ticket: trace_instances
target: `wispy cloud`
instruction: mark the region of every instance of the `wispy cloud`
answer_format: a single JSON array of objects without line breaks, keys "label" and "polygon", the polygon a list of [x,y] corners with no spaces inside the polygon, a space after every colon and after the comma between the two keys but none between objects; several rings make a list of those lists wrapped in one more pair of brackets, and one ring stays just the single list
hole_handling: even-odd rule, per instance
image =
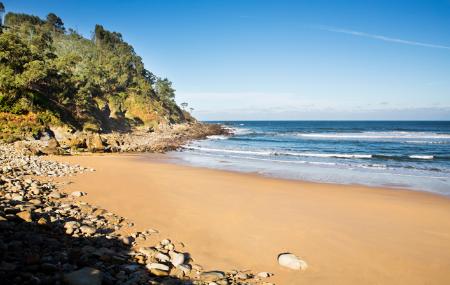
[{"label": "wispy cloud", "polygon": [[333,27],[325,26],[318,26],[319,29],[330,32],[347,34],[355,36],[369,38],[389,42],[401,44],[417,46],[430,48],[450,50],[450,46],[441,45],[437,44],[426,43],[395,38],[387,37],[382,35],[372,34],[364,32]]}]

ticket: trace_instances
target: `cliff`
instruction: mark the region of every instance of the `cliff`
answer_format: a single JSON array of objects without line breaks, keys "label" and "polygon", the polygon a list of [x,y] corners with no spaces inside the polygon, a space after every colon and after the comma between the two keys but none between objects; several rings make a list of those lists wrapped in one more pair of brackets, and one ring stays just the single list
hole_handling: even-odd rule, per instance
[{"label": "cliff", "polygon": [[181,109],[174,101],[175,91],[168,79],[158,77],[145,68],[141,58],[135,52],[132,46],[125,42],[120,33],[107,31],[100,25],[96,25],[92,39],[85,38],[72,29],[66,29],[62,20],[54,14],[49,14],[46,19],[24,14],[7,13],[0,34],[0,140],[11,141],[42,137],[52,133],[51,128],[63,128],[71,132],[109,133],[114,132],[126,133],[138,128],[150,130],[173,124],[195,122],[188,112]]}]

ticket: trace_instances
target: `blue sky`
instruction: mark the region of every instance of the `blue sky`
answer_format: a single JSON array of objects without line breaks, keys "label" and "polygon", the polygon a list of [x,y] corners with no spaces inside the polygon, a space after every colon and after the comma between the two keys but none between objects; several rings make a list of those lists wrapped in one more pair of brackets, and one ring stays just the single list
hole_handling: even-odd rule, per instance
[{"label": "blue sky", "polygon": [[43,17],[51,11],[62,17],[66,27],[71,27],[88,37],[96,23],[101,24],[107,29],[120,32],[143,58],[146,68],[158,75],[172,80],[177,91],[177,102],[188,102],[195,110],[193,114],[201,120],[266,119],[450,119],[450,0],[342,1],[338,0],[294,1],[230,0],[191,1],[151,0],[147,1],[17,0],[2,0],[8,11],[30,13]]}]

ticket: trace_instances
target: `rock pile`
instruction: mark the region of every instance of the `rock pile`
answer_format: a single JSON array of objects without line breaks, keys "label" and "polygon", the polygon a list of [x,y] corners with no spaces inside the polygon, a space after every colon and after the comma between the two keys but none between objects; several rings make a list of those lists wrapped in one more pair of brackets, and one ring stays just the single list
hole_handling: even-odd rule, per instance
[{"label": "rock pile", "polygon": [[171,240],[165,239],[153,246],[140,247],[139,242],[145,240],[157,230],[150,230],[134,233],[129,236],[121,236],[121,229],[132,226],[131,222],[124,218],[102,209],[77,200],[86,193],[81,192],[68,195],[62,193],[56,184],[50,181],[47,177],[72,175],[91,170],[78,166],[74,166],[42,160],[38,157],[25,155],[10,146],[0,145],[0,280],[6,284],[70,284],[74,285],[91,284],[265,284],[264,279],[271,275],[267,273],[260,273],[255,275],[249,272],[235,271],[228,272],[216,271],[206,271],[199,265],[193,263],[189,254],[178,249]]}]

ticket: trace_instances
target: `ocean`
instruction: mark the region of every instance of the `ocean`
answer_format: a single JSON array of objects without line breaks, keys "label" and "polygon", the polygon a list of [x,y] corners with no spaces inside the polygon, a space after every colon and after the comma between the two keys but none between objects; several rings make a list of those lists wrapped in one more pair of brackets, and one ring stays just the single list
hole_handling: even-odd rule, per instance
[{"label": "ocean", "polygon": [[205,140],[192,142],[181,151],[173,154],[176,158],[189,165],[245,172],[251,172],[276,177],[326,183],[355,184],[427,191],[450,196],[450,121],[216,121],[234,132],[232,136],[212,136]]}]

